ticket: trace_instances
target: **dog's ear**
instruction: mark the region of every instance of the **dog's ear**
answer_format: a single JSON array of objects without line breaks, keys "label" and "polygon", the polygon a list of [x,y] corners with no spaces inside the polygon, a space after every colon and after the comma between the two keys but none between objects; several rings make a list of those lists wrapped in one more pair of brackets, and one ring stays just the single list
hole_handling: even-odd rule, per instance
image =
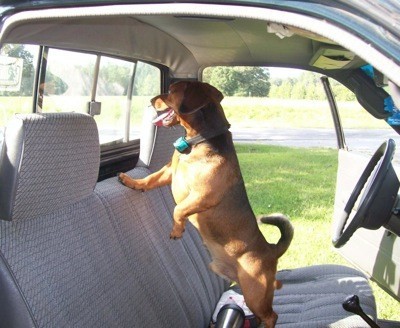
[{"label": "dog's ear", "polygon": [[189,82],[186,86],[181,104],[179,108],[179,114],[189,114],[193,113],[209,104],[209,103],[222,101],[223,97],[222,93],[219,90],[207,83],[197,82]]}]

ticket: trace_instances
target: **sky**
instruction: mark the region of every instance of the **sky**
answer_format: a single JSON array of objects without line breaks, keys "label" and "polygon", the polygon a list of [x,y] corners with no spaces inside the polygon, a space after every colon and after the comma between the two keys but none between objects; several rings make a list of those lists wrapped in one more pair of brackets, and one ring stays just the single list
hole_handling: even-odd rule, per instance
[{"label": "sky", "polygon": [[305,71],[297,69],[285,68],[269,67],[270,76],[272,79],[276,78],[280,78],[284,79],[290,77],[297,77],[303,72]]}]

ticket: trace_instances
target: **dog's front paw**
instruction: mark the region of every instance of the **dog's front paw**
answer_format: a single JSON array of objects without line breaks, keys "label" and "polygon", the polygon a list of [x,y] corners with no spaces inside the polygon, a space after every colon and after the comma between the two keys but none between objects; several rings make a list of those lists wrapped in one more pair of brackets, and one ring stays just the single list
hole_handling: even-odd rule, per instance
[{"label": "dog's front paw", "polygon": [[126,174],[122,173],[118,173],[117,175],[118,179],[119,182],[128,187],[132,189],[139,189],[141,188],[137,188],[136,183],[137,182]]},{"label": "dog's front paw", "polygon": [[118,173],[117,176],[119,182],[125,185],[126,185],[127,181],[132,178],[129,177],[129,176],[123,173]]},{"label": "dog's front paw", "polygon": [[125,174],[120,172],[118,173],[117,174],[118,181],[122,183],[123,184],[124,184],[123,179],[124,181],[124,176]]}]

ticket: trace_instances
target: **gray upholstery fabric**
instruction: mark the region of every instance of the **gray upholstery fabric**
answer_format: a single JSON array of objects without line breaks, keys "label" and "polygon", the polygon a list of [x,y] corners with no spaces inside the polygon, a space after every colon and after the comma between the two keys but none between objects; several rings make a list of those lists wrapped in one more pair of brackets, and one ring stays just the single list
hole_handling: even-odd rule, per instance
[{"label": "gray upholstery fabric", "polygon": [[[120,232],[122,243],[129,253],[133,254],[137,252],[146,254],[147,262],[141,264],[140,269],[137,263],[132,263],[132,271],[135,275],[138,270],[146,271],[146,279],[153,282],[153,289],[145,295],[140,296],[133,302],[139,306],[149,297],[156,300],[165,306],[165,317],[161,319],[162,324],[156,327],[205,327],[209,324],[212,312],[222,292],[227,288],[227,284],[208,269],[209,256],[194,228],[189,225],[182,239],[178,241],[170,240],[169,235],[172,225],[172,220],[160,190],[144,192],[129,189],[121,185],[116,178],[99,182],[95,189],[115,219],[115,225]],[[132,176],[138,178],[146,175],[150,172],[144,168],[138,168],[128,173]]]},{"label": "gray upholstery fabric", "polygon": [[[104,206],[97,196],[92,195],[81,201],[46,216],[12,222],[0,221],[0,247],[2,256],[7,262],[7,266],[12,272],[16,283],[37,327],[141,327],[141,321],[160,326],[160,315],[149,298],[144,302],[142,297],[154,289],[154,282],[146,277],[147,272],[141,271],[140,261],[147,261],[152,258],[146,251],[140,258],[134,258],[132,254],[127,255]],[[130,259],[137,261],[137,274],[133,274]],[[132,301],[141,296],[140,306]]]},{"label": "gray upholstery fabric", "polygon": [[99,147],[97,127],[92,117],[83,114],[71,113],[58,113],[56,114],[44,114],[16,115],[6,130],[4,143],[0,161],[0,219],[7,220],[14,220],[46,214],[68,204],[71,204],[87,196],[92,192],[98,176],[99,160]]},{"label": "gray upholstery fabric", "polygon": [[158,127],[157,132],[153,153],[149,166],[148,166],[151,172],[155,172],[161,168],[169,162],[175,149],[173,143],[180,137],[185,136],[184,130],[180,125],[175,127],[170,128]]},{"label": "gray upholstery fabric", "polygon": [[[132,275],[132,253],[127,254],[108,211],[93,190],[97,176],[99,160],[99,149],[96,125],[91,117],[79,114],[49,114],[16,118],[17,126],[15,131],[23,137],[14,144],[15,139],[7,140],[7,154],[16,154],[21,170],[16,173],[17,194],[16,211],[18,220],[0,222],[0,284],[2,291],[0,299],[0,327],[133,327],[132,322],[139,322],[145,317],[151,325],[160,326],[159,314],[150,300],[136,309],[132,308],[132,300],[153,290],[153,282],[148,280],[138,266],[137,275]],[[31,195],[40,211],[31,208],[32,203],[24,194]],[[149,260],[146,251],[141,256],[134,259],[139,262]],[[58,183],[62,187],[54,187],[52,183]],[[40,193],[38,198],[31,193]],[[16,144],[16,150],[11,147]]]},{"label": "gray upholstery fabric", "polygon": [[[0,286],[4,286],[0,298],[0,327],[155,327],[207,327],[212,311],[221,293],[227,287],[226,283],[208,270],[209,257],[196,231],[189,227],[182,241],[170,241],[169,234],[172,224],[170,213],[159,190],[143,194],[124,187],[114,178],[99,183],[93,193],[98,167],[98,159],[92,150],[94,141],[86,137],[98,132],[95,125],[86,122],[93,120],[83,115],[68,115],[60,114],[43,121],[41,116],[33,118],[33,124],[28,117],[28,126],[35,132],[21,139],[24,145],[19,156],[21,163],[26,158],[36,158],[23,164],[25,173],[18,176],[17,182],[26,179],[43,182],[35,191],[48,188],[53,192],[52,185],[47,186],[42,170],[57,168],[57,173],[78,171],[82,164],[90,167],[77,174],[82,183],[66,181],[66,187],[53,196],[60,196],[55,207],[46,209],[47,214],[31,211],[29,203],[20,203],[19,208],[24,215],[13,221],[0,221]],[[43,142],[42,132],[51,130],[54,125],[58,129],[50,134],[57,143]],[[46,153],[50,152],[58,156],[47,156],[43,165],[36,152]],[[35,201],[39,208],[51,199],[45,195]],[[136,176],[148,175],[149,171],[143,167],[132,172]],[[18,188],[21,197],[32,191],[28,188]],[[88,128],[84,133],[73,130],[72,126]],[[65,180],[69,176],[58,175]],[[27,131],[18,127],[17,131]]]},{"label": "gray upholstery fabric", "polygon": [[152,107],[150,106],[143,109],[143,116],[141,128],[140,141],[140,152],[138,161],[137,166],[141,166],[148,167],[152,157],[156,136],[156,126],[152,122],[157,116],[157,111]]},{"label": "gray upholstery fabric", "polygon": [[347,296],[357,294],[364,311],[374,319],[376,319],[376,308],[372,290],[368,283],[368,279],[360,272],[351,268],[337,265],[316,265],[314,266],[278,272],[277,278],[283,282],[283,288],[275,292],[274,307],[279,316],[277,326],[286,328],[295,327],[303,328],[314,327],[369,327],[361,318],[345,311],[341,305]]}]

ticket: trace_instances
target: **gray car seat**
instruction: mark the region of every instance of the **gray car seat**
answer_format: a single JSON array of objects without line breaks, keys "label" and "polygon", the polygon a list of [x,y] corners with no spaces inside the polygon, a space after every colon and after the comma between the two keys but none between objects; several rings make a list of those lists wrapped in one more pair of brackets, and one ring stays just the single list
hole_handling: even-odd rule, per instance
[{"label": "gray car seat", "polygon": [[[218,277],[207,268],[210,258],[195,228],[189,225],[183,239],[176,241],[169,240],[174,204],[170,189],[166,187],[144,193],[129,189],[119,183],[116,177],[96,183],[99,165],[99,148],[97,128],[93,118],[87,115],[74,113],[62,114],[46,114],[17,115],[7,129],[0,159],[0,327],[207,327],[214,309],[222,293],[229,287],[229,283]],[[279,313],[278,327],[367,327],[360,319],[345,312],[341,307],[341,298],[348,294],[358,294],[366,312],[376,319],[375,303],[367,279],[354,269],[328,265],[279,272],[277,277],[283,281],[283,288],[275,293],[275,310]],[[172,143],[182,131],[158,128],[149,134],[153,141],[148,143],[148,161],[127,173],[135,177],[143,177],[167,162],[173,150]]]},{"label": "gray car seat", "polygon": [[[97,128],[93,118],[88,115],[69,113],[65,114],[47,114],[19,115],[8,125],[0,162],[0,193],[1,197],[0,226],[0,327],[174,327],[204,327],[208,325],[210,313],[228,284],[207,270],[209,256],[197,234],[188,233],[182,242],[171,243],[168,236],[171,225],[169,212],[159,191],[143,194],[124,187],[114,177],[96,185],[99,166],[99,148]],[[138,168],[131,173],[137,176],[149,173],[148,169]]]}]

